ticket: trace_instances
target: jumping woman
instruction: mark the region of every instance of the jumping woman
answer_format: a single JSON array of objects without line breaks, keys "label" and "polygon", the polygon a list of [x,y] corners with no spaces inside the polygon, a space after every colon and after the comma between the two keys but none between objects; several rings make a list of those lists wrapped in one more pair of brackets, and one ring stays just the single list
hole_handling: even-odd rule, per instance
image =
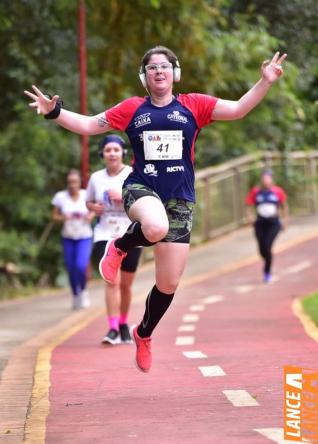
[{"label": "jumping woman", "polygon": [[252,88],[237,101],[225,100],[208,95],[194,93],[186,94],[174,94],[173,89],[174,82],[180,82],[181,70],[177,56],[169,48],[158,46],[147,51],[142,59],[139,74],[139,78],[149,95],[145,97],[132,97],[93,117],[89,117],[71,112],[61,108],[57,94],[51,100],[33,85],[33,92],[24,91],[33,100],[29,105],[49,119],[55,119],[56,123],[73,132],[81,134],[92,135],[114,130],[126,132],[133,150],[134,158],[133,171],[123,184],[123,204],[132,223],[124,235],[108,243],[100,265],[100,273],[107,282],[114,282],[122,262],[129,251],[137,246],[145,246],[154,245],[155,263],[155,284],[148,294],[144,316],[140,323],[131,330],[136,344],[136,362],[139,369],[145,372],[150,370],[152,360],[151,349],[151,338],[153,331],[171,303],[184,269],[188,257],[193,208],[195,200],[194,183],[194,162],[195,144],[199,131],[205,126],[217,120],[234,120],[243,118],[262,100],[272,85],[282,74],[282,63],[286,56],[276,53],[272,59],[264,62],[261,68],[261,78]]}]

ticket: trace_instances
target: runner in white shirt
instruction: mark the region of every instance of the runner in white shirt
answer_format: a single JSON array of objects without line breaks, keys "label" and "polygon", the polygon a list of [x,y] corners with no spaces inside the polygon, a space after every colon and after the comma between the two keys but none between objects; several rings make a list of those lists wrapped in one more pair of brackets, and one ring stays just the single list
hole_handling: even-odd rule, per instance
[{"label": "runner in white shirt", "polygon": [[[125,212],[122,202],[122,186],[124,181],[133,169],[122,162],[125,154],[125,142],[121,137],[112,134],[105,137],[101,143],[99,153],[104,162],[106,167],[93,173],[90,178],[87,189],[87,207],[99,217],[94,230],[94,255],[99,262],[104,253],[107,242],[123,235],[131,223]],[[136,247],[131,250],[122,263],[120,274],[114,283],[106,283],[105,299],[108,316],[109,330],[101,341],[113,345],[121,342],[126,343],[132,343],[127,322],[132,294],[132,285],[141,252],[141,248]]]},{"label": "runner in white shirt", "polygon": [[86,202],[86,190],[81,189],[81,180],[80,173],[76,170],[70,170],[67,176],[67,189],[56,193],[52,200],[53,209],[52,216],[54,221],[63,223],[62,232],[62,241],[64,256],[64,260],[68,273],[73,296],[73,309],[85,308],[89,306],[90,302],[86,288],[86,271],[90,258],[92,242],[92,233],[91,222],[95,214],[87,209]]}]

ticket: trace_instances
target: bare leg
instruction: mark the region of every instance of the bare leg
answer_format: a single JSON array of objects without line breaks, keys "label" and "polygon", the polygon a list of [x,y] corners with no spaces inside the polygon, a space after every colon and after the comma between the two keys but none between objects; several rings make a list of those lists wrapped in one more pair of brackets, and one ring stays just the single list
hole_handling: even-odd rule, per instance
[{"label": "bare leg", "polygon": [[105,302],[108,316],[111,317],[119,316],[119,308],[120,304],[119,300],[120,290],[120,278],[121,277],[117,276],[115,283],[106,283],[105,292]]},{"label": "bare leg", "polygon": [[121,339],[119,330],[119,307],[120,283],[120,279],[118,275],[114,283],[106,283],[105,290],[105,302],[106,308],[109,327],[109,332],[102,338],[102,343],[106,344],[107,343],[113,345],[120,343]]},{"label": "bare leg", "polygon": [[130,308],[132,296],[132,284],[135,276],[134,272],[121,271],[120,288],[120,293],[121,297],[120,304],[120,314],[123,315],[128,314]]},{"label": "bare leg", "polygon": [[154,197],[150,196],[146,196],[137,200],[131,207],[129,213],[129,217],[132,221],[136,221],[140,222],[142,231],[146,239],[151,242],[157,242],[164,238],[167,233],[169,228],[169,224],[165,208],[160,200]]}]

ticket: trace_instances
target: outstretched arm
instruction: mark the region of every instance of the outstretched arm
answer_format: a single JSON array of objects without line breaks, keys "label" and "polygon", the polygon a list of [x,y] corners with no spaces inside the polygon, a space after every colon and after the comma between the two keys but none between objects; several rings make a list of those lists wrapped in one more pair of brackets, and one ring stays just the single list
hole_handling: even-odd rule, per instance
[{"label": "outstretched arm", "polygon": [[[54,120],[56,123],[72,132],[84,135],[94,135],[103,133],[111,130],[104,113],[93,116],[86,116],[63,109],[62,108],[59,116]],[[55,107],[59,96],[56,95],[51,99],[42,93],[36,86],[32,85],[33,92],[25,91],[23,92],[34,101],[28,105],[31,107],[36,109],[38,114],[42,114],[45,115],[50,113]]]},{"label": "outstretched arm", "polygon": [[280,58],[277,51],[271,61],[267,60],[263,62],[261,69],[262,75],[261,79],[245,94],[237,101],[233,101],[220,99],[218,100],[212,113],[212,120],[235,120],[243,118],[247,114],[264,98],[271,86],[283,73],[282,63],[287,56],[287,54],[283,54]]}]

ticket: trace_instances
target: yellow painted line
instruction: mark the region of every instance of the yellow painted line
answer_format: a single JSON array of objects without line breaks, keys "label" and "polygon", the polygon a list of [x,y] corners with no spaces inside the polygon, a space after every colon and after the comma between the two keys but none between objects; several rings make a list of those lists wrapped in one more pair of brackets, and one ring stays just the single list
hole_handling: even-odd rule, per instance
[{"label": "yellow painted line", "polygon": [[[299,320],[308,336],[317,342],[318,342],[318,329],[316,325],[308,315],[304,311],[302,303],[302,298],[298,298],[293,301],[292,306],[292,310],[294,314]],[[314,238],[317,236],[318,229],[305,237],[304,235],[300,242],[296,242],[292,245],[289,244],[290,246],[297,245],[297,243],[301,243]],[[291,248],[284,245],[284,249]]]},{"label": "yellow painted line", "polygon": [[[46,419],[49,413],[49,396],[50,382],[51,360],[52,351],[58,346],[70,337],[85,327],[100,315],[104,311],[100,310],[89,315],[83,320],[71,327],[51,341],[45,346],[39,349],[35,370],[30,409],[26,422],[25,431],[25,438],[24,442],[27,444],[45,444],[46,423]],[[234,271],[243,267],[251,264],[259,260],[259,255],[254,255],[213,271],[203,273],[183,279],[178,288],[184,288],[212,277],[216,277],[229,272]],[[281,252],[318,236],[318,230],[315,230],[294,240],[284,242],[275,249],[276,252]],[[303,314],[301,320],[308,334],[312,337],[307,330],[309,324],[308,320],[304,321],[305,314]],[[317,331],[317,339],[318,341],[318,329]],[[205,246],[200,248],[204,250]]]},{"label": "yellow painted line", "polygon": [[299,320],[308,336],[310,336],[314,341],[318,342],[318,329],[316,325],[312,320],[305,312],[303,308],[302,301],[303,297],[299,299],[295,299],[292,304],[292,309],[294,314]]},{"label": "yellow painted line", "polygon": [[28,444],[45,444],[46,424],[46,419],[49,413],[49,395],[50,383],[51,357],[53,350],[62,343],[79,331],[87,326],[91,322],[98,317],[104,312],[104,309],[98,309],[90,313],[85,318],[66,330],[61,334],[57,336],[46,345],[39,349],[35,368],[34,381],[31,398],[31,403],[26,421],[25,430],[25,437],[24,442]]}]

